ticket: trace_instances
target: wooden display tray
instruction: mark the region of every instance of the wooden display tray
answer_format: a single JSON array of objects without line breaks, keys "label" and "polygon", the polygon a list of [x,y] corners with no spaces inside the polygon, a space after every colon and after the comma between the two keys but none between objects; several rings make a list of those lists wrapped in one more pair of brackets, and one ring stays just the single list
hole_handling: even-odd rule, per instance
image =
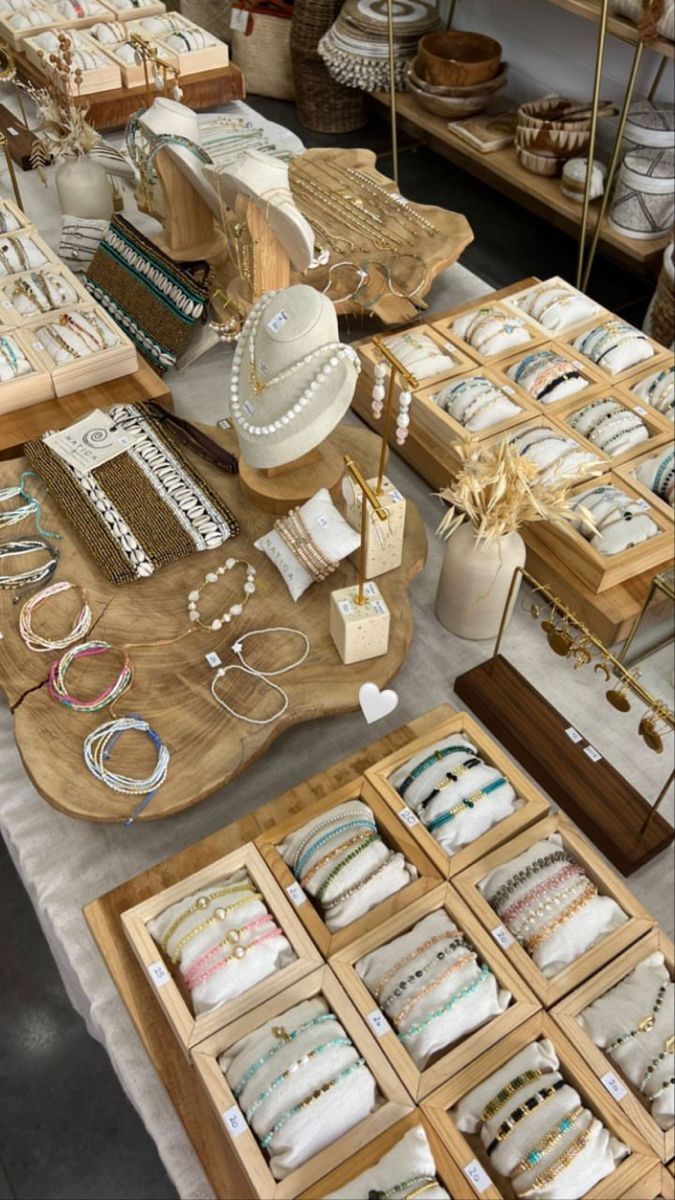
[{"label": "wooden display tray", "polygon": [[[525,318],[540,331],[541,335],[547,340],[559,338],[564,335],[574,334],[588,323],[588,317],[583,318],[564,330],[555,330],[549,328],[536,318],[526,313],[518,302],[536,287],[541,285],[535,284],[520,289],[512,293],[505,301],[505,306],[511,311]],[[579,294],[576,288],[560,276],[552,276],[540,282],[544,285],[560,284],[572,289]],[[610,314],[599,303],[594,319],[602,320]]]},{"label": "wooden display tray", "polygon": [[[667,520],[672,523],[675,518],[675,511],[672,506],[655,493],[637,477],[637,470],[646,461],[653,458],[659,457],[669,449],[668,442],[656,448],[650,441],[642,453],[635,454],[621,466],[616,468],[616,475],[621,482],[620,487],[627,483],[631,489],[649,502],[651,506]],[[672,445],[672,436],[669,440]]]},{"label": "wooden display tray", "polygon": [[[105,54],[116,66],[120,73],[122,84],[126,89],[144,87],[145,81],[145,70],[143,64],[133,61],[129,63],[125,61],[118,55],[117,50],[122,43],[98,43],[101,53]],[[156,50],[164,57],[163,48],[157,39],[146,35],[145,40],[149,48]]]},{"label": "wooden display tray", "polygon": [[[165,980],[157,989],[157,1000],[187,1057],[191,1048],[254,1009],[269,995],[271,989],[282,990],[296,983],[322,963],[321,957],[296,915],[288,899],[278,887],[260,855],[251,843],[246,843],[232,853],[152,896],[122,914],[122,922],[128,939],[141,966],[153,980]],[[208,893],[218,881],[227,881],[240,869],[245,869],[256,890],[260,892],[268,912],[272,913],[296,954],[294,960],[274,973],[273,978],[267,977],[232,1000],[194,1016],[180,971],[149,932],[148,924],[168,908],[194,893]]]},{"label": "wooden display tray", "polygon": [[291,1200],[381,1133],[412,1111],[410,1098],[372,1032],[363,1021],[329,966],[325,965],[284,991],[277,991],[273,996],[226,1029],[215,1034],[192,1050],[192,1062],[218,1119],[236,1109],[235,1098],[218,1063],[218,1057],[238,1041],[256,1031],[263,1024],[306,1000],[320,996],[336,1016],[376,1080],[381,1100],[370,1114],[347,1132],[280,1180],[275,1179],[252,1131],[244,1121],[244,1129],[234,1137],[225,1125],[220,1134],[222,1145],[232,1148],[248,1181],[249,1192],[266,1200]]},{"label": "wooden display tray", "polygon": [[[383,1049],[413,1098],[418,1102],[504,1037],[539,1009],[540,1002],[509,962],[504,952],[489,936],[464,902],[446,885],[420,898],[387,920],[374,922],[372,927],[330,958],[330,965],[363,1018],[371,1024],[379,1019],[387,1031],[379,1037]],[[480,960],[489,966],[500,987],[512,992],[512,1001],[506,1010],[436,1055],[424,1070],[419,1069],[356,970],[355,965],[359,959],[406,932],[425,917],[442,908],[478,952]]]},{"label": "wooden display tray", "polygon": [[46,0],[39,0],[34,9],[44,12],[45,19],[44,23],[26,28],[16,29],[9,22],[9,16],[17,15],[12,11],[6,10],[0,13],[0,37],[16,51],[21,49],[26,38],[31,37],[37,34],[58,29],[59,31],[65,29],[67,23],[60,15]]},{"label": "wooden display tray", "polygon": [[651,1200],[655,1195],[654,1154],[630,1121],[611,1100],[596,1075],[573,1044],[564,1035],[548,1014],[540,1011],[441,1087],[423,1102],[423,1110],[455,1157],[465,1169],[476,1159],[491,1181],[491,1186],[476,1188],[476,1194],[490,1200],[516,1200],[517,1195],[509,1180],[495,1171],[479,1135],[466,1135],[458,1131],[449,1113],[461,1099],[529,1045],[542,1038],[550,1039],[560,1062],[562,1074],[578,1091],[584,1103],[597,1115],[612,1134],[630,1147],[631,1153],[610,1175],[585,1193],[585,1200]]},{"label": "wooden display tray", "polygon": [[[498,934],[510,960],[547,1009],[576,987],[583,983],[629,946],[654,927],[654,919],[590,844],[562,814],[556,814],[543,820],[496,850],[452,880],[449,886],[454,887],[492,935]],[[534,844],[555,834],[559,834],[571,858],[582,866],[588,876],[597,886],[599,894],[612,897],[627,916],[627,920],[553,977],[547,978],[519,942],[512,937],[478,886],[493,870],[512,861]]]},{"label": "wooden display tray", "polygon": [[[456,449],[457,443],[464,443],[473,438],[482,442],[508,432],[524,422],[532,419],[534,412],[533,402],[514,395],[515,390],[510,383],[507,387],[489,368],[476,365],[474,369],[467,371],[461,376],[413,392],[410,413],[412,427],[428,436],[433,442],[444,447],[457,470],[460,461]],[[436,402],[436,395],[445,389],[475,376],[486,378],[503,391],[513,403],[520,406],[519,412],[476,433],[471,433]]]},{"label": "wooden display tray", "polygon": [[623,391],[637,404],[642,404],[654,411],[671,426],[675,434],[675,423],[671,418],[654,407],[648,399],[638,394],[635,390],[639,384],[652,376],[659,374],[668,364],[661,363],[655,366],[647,364],[646,369],[643,363],[643,369],[630,378],[623,386]]},{"label": "wooden display tray", "polygon": [[69,362],[55,364],[39,339],[40,329],[59,319],[51,313],[32,318],[22,329],[24,340],[29,341],[41,363],[50,373],[55,396],[64,396],[86,388],[109,382],[121,376],[132,373],[138,368],[138,355],[134,344],[119,326],[114,323],[104,310],[89,298],[80,305],[67,305],[67,311],[87,313],[93,311],[99,324],[104,325],[118,337],[118,343]]},{"label": "wooden display tray", "polygon": [[[42,518],[43,527],[63,532],[58,577],[73,579],[85,588],[96,619],[96,637],[121,647],[129,641],[152,643],[184,633],[187,627],[187,592],[230,555],[256,562],[259,588],[242,619],[217,633],[205,632],[172,645],[169,656],[164,648],[132,650],[135,671],[132,705],[166,740],[172,756],[167,780],[142,815],[143,820],[161,819],[196,804],[230,782],[291,726],[314,718],[358,710],[358,692],[364,677],[363,663],[343,666],[329,634],[329,593],[354,581],[354,567],[347,561],[325,583],[314,585],[296,606],[274,564],[253,549],[252,542],[270,529],[272,518],[243,503],[237,480],[187,451],[187,456],[242,520],[243,531],[231,544],[172,563],[153,576],[116,589],[100,573],[48,493],[43,497]],[[45,685],[50,656],[29,653],[17,632],[18,612],[7,590],[0,595],[0,625],[4,634],[0,656],[0,684],[14,710],[14,733],[27,773],[43,798],[68,815],[96,821],[120,821],[128,816],[129,801],[92,778],[82,763],[82,740],[110,714],[76,714],[49,698]],[[282,678],[289,700],[288,710],[277,722],[264,726],[247,725],[227,715],[211,697],[212,672],[204,655],[216,650],[227,664],[236,661],[228,649],[237,636],[251,629],[281,625],[305,630],[312,645],[308,661]],[[408,599],[409,582],[423,567],[426,557],[426,532],[415,505],[407,503],[403,565],[378,581],[389,609],[394,614],[388,653],[368,663],[368,678],[383,688],[401,668],[412,638],[412,616]],[[368,476],[375,474],[380,444],[368,431],[341,425],[333,436],[337,444],[356,458]],[[269,694],[254,677],[236,685],[236,709],[245,712]],[[144,775],[155,756],[151,746],[127,746],[124,769]],[[87,687],[102,689],[110,681],[110,660],[87,663]],[[28,464],[21,458],[0,469],[1,486],[14,484]],[[235,449],[235,434],[209,428],[204,431],[230,449]],[[278,647],[279,664],[290,661],[288,651]],[[121,404],[124,394],[115,387],[112,400]],[[275,666],[267,647],[265,665]]]},{"label": "wooden display tray", "polygon": [[354,1154],[328,1175],[302,1193],[299,1200],[322,1200],[327,1196],[336,1194],[354,1179],[379,1162],[381,1158],[397,1145],[410,1130],[416,1127],[423,1128],[433,1155],[437,1177],[453,1200],[473,1200],[474,1193],[443,1140],[424,1112],[416,1109]]},{"label": "wooden display tray", "polygon": [[39,402],[51,399],[54,395],[54,387],[52,378],[42,359],[35,351],[32,340],[26,333],[13,329],[4,331],[4,335],[16,340],[32,367],[31,373],[0,383],[0,414],[7,411],[18,411]]},{"label": "wooden display tray", "polygon": [[[182,103],[197,111],[210,111],[222,105],[246,97],[243,73],[234,63],[227,66],[199,72],[185,79],[181,79]],[[144,84],[134,87],[118,87],[89,92],[75,98],[75,102],[87,108],[87,120],[100,132],[123,127],[131,115],[147,103],[147,90]],[[43,86],[44,78],[39,68],[32,63],[23,52],[17,52],[16,59],[19,76],[38,87]]]},{"label": "wooden display tray", "polygon": [[[469,301],[453,310],[452,317],[433,321],[432,326],[445,339],[457,346],[467,355],[481,366],[489,366],[500,358],[518,352],[525,355],[550,336],[542,332],[541,328],[523,313],[519,313],[500,302],[492,303],[489,295]],[[516,315],[529,335],[529,340],[516,348],[512,347],[496,354],[484,355],[453,330],[454,321],[463,315],[473,313],[477,314],[484,307],[498,310],[504,316],[513,320]]]},{"label": "wooden display tray", "polygon": [[[549,584],[552,589],[607,646],[625,640],[640,614],[650,589],[653,571],[649,570],[598,595],[568,573],[558,558],[531,541],[526,528],[523,535],[527,545],[527,568],[542,583]],[[440,490],[451,481],[457,471],[457,460],[451,447],[417,426],[413,416],[405,444],[401,448],[396,442],[393,423],[388,437],[391,448],[435,489]],[[362,372],[357,385],[351,408],[367,425],[376,430],[379,423],[374,419],[371,409],[371,382]],[[502,300],[540,282],[531,277],[490,294],[490,301]],[[449,309],[439,317],[450,317],[457,310]]]},{"label": "wooden display tray", "polygon": [[[420,380],[420,386],[427,387],[434,385],[440,386],[443,382],[471,370],[475,364],[475,360],[435,326],[430,324],[418,324],[411,330],[416,336],[429,338],[439,351],[452,360],[451,365],[435,374]],[[363,371],[372,383],[375,365],[385,361],[372,341],[368,340],[358,344],[359,353]],[[406,386],[399,373],[396,380],[395,397]],[[391,334],[382,338],[384,344],[396,334]],[[412,367],[411,374],[415,375]]]},{"label": "wooden display tray", "polygon": [[[89,39],[86,33],[77,34],[77,41],[73,47],[76,51],[78,45],[104,60],[101,64],[82,72],[81,81],[77,88],[77,101],[81,96],[83,103],[100,92],[118,89],[122,83],[119,68],[107,55],[103,54],[101,48],[95,40]],[[23,74],[23,64],[32,69],[33,76],[37,76],[39,86],[44,86],[44,75],[41,65],[40,54],[47,53],[40,45],[35,36],[25,38],[21,51],[17,53],[17,66],[19,74]],[[73,76],[68,82],[74,99],[76,97],[76,90]]]},{"label": "wooden display tray", "polygon": [[417,869],[418,876],[406,886],[388,897],[365,914],[333,933],[324,921],[319,904],[297,884],[293,874],[277,848],[281,842],[310,819],[304,811],[293,811],[291,815],[255,840],[257,846],[277,882],[294,900],[299,918],[323,955],[328,958],[368,931],[373,923],[385,921],[410,905],[414,900],[436,890],[441,882],[441,877],[410,831],[400,822],[367,780],[358,779],[325,796],[313,806],[311,821],[336,807],[357,799],[371,808],[380,834],[389,847],[402,853],[407,861]]},{"label": "wooden display tray", "polygon": [[655,929],[555,1006],[550,1015],[566,1036],[576,1047],[596,1076],[602,1080],[608,1073],[619,1078],[627,1090],[620,1101],[609,1091],[615,1103],[664,1164],[671,1160],[675,1151],[675,1129],[664,1132],[651,1115],[639,1092],[623,1074],[620,1065],[595,1044],[576,1019],[585,1008],[618,984],[652,953],[660,951],[664,954],[666,966],[672,979],[675,975],[675,946],[660,930]]},{"label": "wooden display tray", "polygon": [[[18,229],[6,231],[1,237],[9,236],[7,234],[25,232],[34,230],[33,224],[27,216],[11,197],[5,196],[0,198],[0,208],[4,209],[11,213],[19,223]],[[7,279],[7,276],[3,276],[2,279]]]},{"label": "wooden display tray", "polygon": [[[573,436],[582,442],[587,449],[593,452],[613,470],[628,462],[634,462],[637,456],[653,456],[673,438],[672,423],[667,420],[648,404],[641,404],[620,389],[611,386],[604,389],[590,401],[575,396],[559,406],[554,415],[554,423],[562,427],[566,435]],[[628,413],[636,413],[642,420],[649,432],[649,439],[618,455],[611,455],[598,447],[571,424],[571,418],[586,406],[605,398],[617,400]]]},{"label": "wooden display tray", "polygon": [[286,792],[264,806],[130,880],[88,905],[83,914],[146,1050],[182,1122],[219,1200],[248,1200],[253,1194],[232,1145],[223,1135],[222,1119],[213,1109],[193,1068],[188,1063],[169,1025],[158,1011],[154,987],[138,962],[122,929],[121,914],[171,885],[204,868],[277,825],[290,812],[304,812],[310,820],[315,802],[345,783],[362,775],[366,768],[423,734],[453,713],[449,705],[442,705],[402,726]]},{"label": "wooden display tray", "polygon": [[[495,848],[549,813],[549,804],[547,800],[500,747],[468,713],[462,712],[454,715],[420,738],[371,767],[366,774],[367,778],[413,836],[444,878],[451,878]],[[410,824],[411,811],[389,781],[389,777],[410,758],[455,732],[465,732],[481,757],[507,777],[523,802],[522,807],[450,857],[420,821]]]},{"label": "wooden display tray", "polygon": [[501,655],[466,672],[455,680],[456,692],[566,812],[624,875],[629,875],[673,843],[673,826],[658,812],[652,815],[652,806],[604,758],[594,763],[583,751],[587,739],[574,743],[566,732],[572,723],[552,705]]},{"label": "wooden display tray", "polygon": [[62,264],[59,266],[48,263],[36,269],[40,273],[49,268],[52,273],[64,279],[75,289],[76,299],[69,305],[61,306],[46,313],[24,315],[14,305],[10,297],[15,287],[21,280],[30,278],[35,272],[22,272],[15,275],[0,277],[0,323],[16,328],[23,328],[40,320],[44,321],[55,315],[64,307],[91,308],[93,303],[91,296],[78,277]]}]

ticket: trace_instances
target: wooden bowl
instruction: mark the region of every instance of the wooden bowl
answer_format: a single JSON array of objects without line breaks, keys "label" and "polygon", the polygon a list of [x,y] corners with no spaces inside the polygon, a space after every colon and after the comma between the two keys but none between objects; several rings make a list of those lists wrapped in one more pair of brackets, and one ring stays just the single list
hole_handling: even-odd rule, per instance
[{"label": "wooden bowl", "polygon": [[521,105],[518,110],[518,124],[527,127],[542,129],[560,129],[585,130],[590,129],[591,120],[590,116],[576,121],[560,121],[559,119],[567,109],[573,106],[573,102],[561,96],[553,95]]},{"label": "wooden bowl", "polygon": [[443,31],[425,35],[420,41],[418,49],[419,73],[429,84],[451,87],[470,87],[493,79],[499,70],[501,59],[501,45],[494,39],[481,34],[461,31]]},{"label": "wooden bowl", "polygon": [[521,146],[516,144],[516,154],[521,165],[529,171],[535,174],[552,177],[560,174],[562,166],[562,161],[555,156],[547,155],[542,155],[526,150]]},{"label": "wooden bowl", "polygon": [[516,142],[525,149],[535,153],[553,155],[563,160],[582,154],[587,149],[590,139],[590,130],[579,130],[567,127],[560,129],[537,129],[518,125],[516,132]]},{"label": "wooden bowl", "polygon": [[[471,116],[481,112],[487,107],[494,93],[488,93],[461,97],[433,94],[418,87],[411,77],[410,69],[405,78],[406,87],[415,100],[423,109],[448,120]],[[506,82],[505,76],[501,86]]]},{"label": "wooden bowl", "polygon": [[490,95],[499,91],[505,84],[508,72],[508,62],[501,63],[499,73],[491,80],[478,84],[462,87],[452,87],[430,84],[424,78],[420,70],[419,57],[414,60],[409,69],[410,78],[416,87],[432,95],[449,96],[459,98],[481,95]]}]

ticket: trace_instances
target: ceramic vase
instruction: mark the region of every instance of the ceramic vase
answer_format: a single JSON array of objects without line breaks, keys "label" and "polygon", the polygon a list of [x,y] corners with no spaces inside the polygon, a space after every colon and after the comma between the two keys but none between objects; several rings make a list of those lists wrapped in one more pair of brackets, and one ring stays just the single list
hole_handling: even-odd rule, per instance
[{"label": "ceramic vase", "polygon": [[103,167],[85,155],[76,158],[68,159],[59,166],[56,173],[56,186],[61,210],[64,215],[79,218],[108,220],[113,212],[113,192],[110,180]]},{"label": "ceramic vase", "polygon": [[[482,640],[497,637],[514,571],[525,565],[526,549],[520,533],[514,532],[486,543],[477,544],[473,526],[465,521],[448,540],[440,576],[436,600],[436,614],[440,622],[451,632],[465,639]],[[515,590],[511,611],[519,590]]]}]

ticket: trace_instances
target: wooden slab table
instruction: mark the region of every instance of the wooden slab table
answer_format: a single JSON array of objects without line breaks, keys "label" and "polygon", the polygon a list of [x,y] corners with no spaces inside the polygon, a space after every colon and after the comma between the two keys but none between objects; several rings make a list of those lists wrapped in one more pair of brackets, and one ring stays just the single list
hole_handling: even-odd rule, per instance
[{"label": "wooden slab table", "polygon": [[[136,644],[128,652],[135,668],[132,689],[117,702],[114,715],[141,714],[167,743],[172,756],[167,779],[142,814],[142,820],[157,820],[188,808],[217,791],[266,751],[275,738],[295,723],[356,710],[360,685],[367,678],[383,688],[401,668],[411,642],[413,625],[407,585],[426,563],[427,538],[422,520],[414,505],[408,502],[402,566],[377,580],[392,617],[388,653],[365,663],[343,666],[329,633],[329,597],[332,590],[356,583],[355,567],[347,560],[325,583],[315,585],[295,604],[274,565],[253,547],[253,542],[271,528],[274,519],[244,501],[236,476],[228,475],[187,451],[187,455],[239,518],[243,532],[225,546],[171,564],[150,577],[116,589],[99,572],[48,492],[42,507],[42,528],[63,532],[56,580],[68,579],[84,588],[94,615],[92,636],[119,648]],[[73,712],[50,697],[45,683],[52,655],[29,653],[18,633],[18,610],[9,591],[0,592],[0,685],[13,709],[15,738],[26,770],[40,796],[62,811],[88,821],[124,821],[135,804],[93,779],[82,761],[84,737],[110,717],[110,710],[89,714]],[[216,651],[224,665],[238,662],[230,648],[237,636],[252,630],[280,626],[303,629],[311,642],[308,661],[278,680],[290,698],[287,710],[274,724],[258,725],[234,718],[216,703],[210,692],[213,670],[205,656]],[[218,632],[200,631],[190,638],[186,595],[229,556],[256,564],[258,587],[242,617]],[[221,685],[232,707],[255,718],[271,716],[279,707],[279,697],[255,676],[236,674]],[[338,450],[353,455],[368,475],[375,474],[380,442],[370,431],[345,425],[332,436]],[[107,654],[73,667],[73,685],[80,696],[99,695],[120,665]],[[250,641],[246,649],[250,665],[274,670],[298,657],[299,640],[277,638],[273,647]],[[143,739],[128,739],[120,768],[134,777],[145,779],[155,764],[155,750]],[[211,601],[215,616],[241,597],[241,574],[238,570]],[[14,484],[28,463],[22,458],[0,465],[0,487]],[[234,451],[234,434],[209,429],[204,430]],[[35,530],[31,521],[11,527],[14,537]],[[49,634],[47,610],[39,629]]]}]

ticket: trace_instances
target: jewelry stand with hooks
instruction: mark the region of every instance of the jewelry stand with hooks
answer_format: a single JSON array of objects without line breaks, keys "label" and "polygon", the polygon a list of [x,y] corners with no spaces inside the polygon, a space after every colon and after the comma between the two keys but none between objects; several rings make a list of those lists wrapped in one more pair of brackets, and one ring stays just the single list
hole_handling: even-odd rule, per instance
[{"label": "jewelry stand with hooks", "polygon": [[[521,567],[514,573],[492,659],[458,676],[454,686],[457,694],[624,875],[628,876],[673,843],[674,829],[658,810],[673,782],[672,772],[653,805],[590,745],[571,720],[545,699],[500,651],[512,598],[524,578],[552,611],[542,624],[552,651],[571,662],[579,673],[595,659],[594,670],[603,672],[607,683],[606,700],[617,711],[626,712],[630,707],[629,692],[649,707],[647,712],[636,725],[635,731],[651,750],[663,749],[662,726],[671,732],[675,729],[675,715],[642,686],[635,672],[631,672],[550,589]],[[541,614],[536,597],[530,610],[536,620]]]},{"label": "jewelry stand with hooks", "polygon": [[332,591],[330,599],[330,632],[341,659],[346,665],[386,654],[389,642],[390,612],[376,584],[367,579],[366,558],[366,544],[371,510],[373,518],[384,524],[389,521],[389,514],[363,475],[357,464],[350,455],[344,455],[344,483],[352,489],[358,488],[361,494],[360,517],[361,546],[358,552],[358,584]]}]

